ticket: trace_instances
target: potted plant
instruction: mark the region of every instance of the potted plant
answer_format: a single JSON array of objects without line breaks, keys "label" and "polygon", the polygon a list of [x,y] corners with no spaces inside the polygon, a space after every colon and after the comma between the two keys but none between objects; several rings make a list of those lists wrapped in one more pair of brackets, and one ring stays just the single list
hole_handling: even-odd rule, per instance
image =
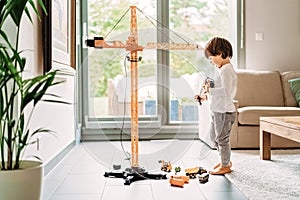
[{"label": "potted plant", "polygon": [[[22,51],[19,51],[18,46],[20,35],[20,28],[21,20],[25,14],[32,23],[32,17],[29,9],[33,10],[33,12],[40,20],[39,6],[44,13],[47,13],[42,0],[0,0],[0,116],[1,120],[0,127],[0,198],[5,200],[14,199],[40,199],[41,195],[43,172],[42,161],[36,156],[32,156],[36,159],[25,161],[22,157],[27,146],[36,143],[31,139],[40,133],[48,133],[51,131],[42,127],[32,131],[29,126],[30,118],[37,104],[41,101],[60,102],[55,95],[46,93],[49,88],[60,83],[55,80],[57,71],[51,71],[46,74],[37,76],[30,78],[24,78],[23,74],[25,73],[26,58],[22,56]],[[15,27],[16,31],[13,39],[5,30],[4,26],[5,23],[9,23]],[[40,185],[34,186],[34,182]],[[47,99],[49,94],[51,98]],[[29,191],[29,194],[24,193]]]}]

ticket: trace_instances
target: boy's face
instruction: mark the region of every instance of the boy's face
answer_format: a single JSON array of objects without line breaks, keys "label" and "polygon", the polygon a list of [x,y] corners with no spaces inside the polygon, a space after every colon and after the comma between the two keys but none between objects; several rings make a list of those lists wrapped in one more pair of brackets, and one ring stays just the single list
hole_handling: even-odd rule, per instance
[{"label": "boy's face", "polygon": [[215,65],[216,65],[216,67],[220,68],[222,65],[224,59],[221,57],[221,53],[220,55],[212,56],[213,55],[209,56],[209,58],[210,62]]}]

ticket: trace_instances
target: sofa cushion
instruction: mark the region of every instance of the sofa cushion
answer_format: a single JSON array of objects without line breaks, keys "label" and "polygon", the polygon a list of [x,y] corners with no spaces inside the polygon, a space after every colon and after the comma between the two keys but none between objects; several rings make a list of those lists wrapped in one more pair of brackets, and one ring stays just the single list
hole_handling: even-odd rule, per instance
[{"label": "sofa cushion", "polygon": [[258,106],[246,106],[248,107],[243,107],[238,109],[238,123],[242,125],[259,125],[259,117],[279,116],[300,116],[300,108],[296,107],[278,107]]},{"label": "sofa cushion", "polygon": [[237,70],[238,79],[237,92],[235,98],[239,103],[239,107],[250,106],[284,106],[283,91],[282,89],[280,73],[277,71],[264,71],[242,70]]},{"label": "sofa cushion", "polygon": [[289,80],[297,78],[300,78],[300,71],[287,71],[289,72],[285,72],[281,73],[281,77],[282,85],[283,89],[284,101],[285,106],[298,106],[295,97],[292,92],[289,84],[288,81]]},{"label": "sofa cushion", "polygon": [[300,107],[300,78],[295,78],[297,79],[292,79],[288,81],[290,85],[290,87],[294,95],[299,107]]}]

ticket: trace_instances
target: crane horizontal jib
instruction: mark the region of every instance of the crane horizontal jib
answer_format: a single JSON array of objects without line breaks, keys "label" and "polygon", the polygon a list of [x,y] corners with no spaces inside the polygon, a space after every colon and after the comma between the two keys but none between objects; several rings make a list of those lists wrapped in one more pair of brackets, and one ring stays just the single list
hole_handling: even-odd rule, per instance
[{"label": "crane horizontal jib", "polygon": [[142,51],[142,49],[154,49],[173,50],[203,50],[203,48],[198,44],[178,43],[158,43],[150,42],[148,43],[143,47],[136,44],[127,43],[126,45],[120,41],[116,40],[117,41],[106,41],[101,37],[98,38],[93,40],[87,40],[87,45],[92,47],[99,48],[123,48],[127,50],[128,51],[134,51],[132,50]]},{"label": "crane horizontal jib", "polygon": [[147,45],[143,48],[146,49],[157,49],[174,50],[200,50],[204,49],[199,45],[197,44],[193,44],[175,43],[147,43]]}]

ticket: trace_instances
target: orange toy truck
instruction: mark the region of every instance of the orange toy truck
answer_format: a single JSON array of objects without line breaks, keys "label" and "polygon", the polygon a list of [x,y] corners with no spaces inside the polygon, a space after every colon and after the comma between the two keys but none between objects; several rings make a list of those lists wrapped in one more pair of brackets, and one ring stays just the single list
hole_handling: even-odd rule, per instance
[{"label": "orange toy truck", "polygon": [[177,176],[171,176],[169,181],[172,187],[173,186],[183,187],[185,183],[189,183],[189,177],[187,176],[181,176],[175,175]]},{"label": "orange toy truck", "polygon": [[165,160],[160,160],[157,162],[162,163],[161,169],[162,171],[171,172],[172,168],[172,166],[170,162],[171,161],[167,162],[163,161]]},{"label": "orange toy truck", "polygon": [[207,170],[202,167],[193,167],[195,168],[191,168],[185,169],[186,175],[187,176],[189,176],[191,178],[196,178],[196,175],[199,174],[201,175],[203,173],[207,173]]}]

